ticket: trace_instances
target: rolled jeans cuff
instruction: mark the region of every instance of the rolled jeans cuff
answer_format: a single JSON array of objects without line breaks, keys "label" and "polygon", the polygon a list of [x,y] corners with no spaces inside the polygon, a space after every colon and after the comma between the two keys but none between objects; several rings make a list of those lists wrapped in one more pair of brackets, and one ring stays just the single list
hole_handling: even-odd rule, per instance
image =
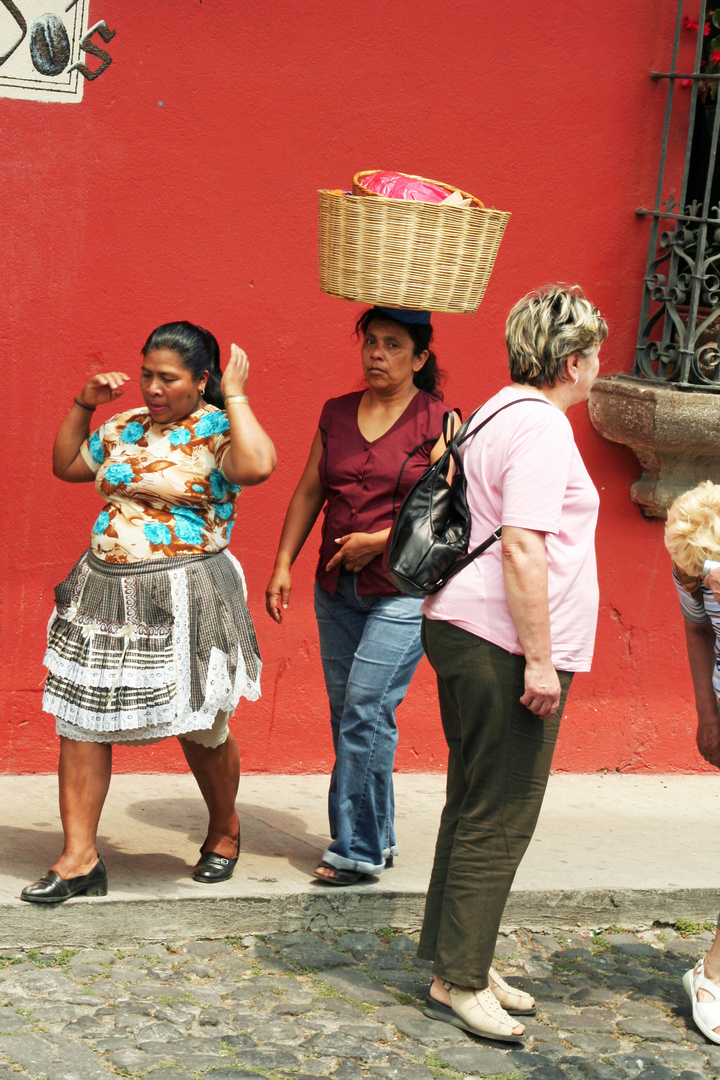
[{"label": "rolled jeans cuff", "polygon": [[383,863],[376,865],[370,863],[351,859],[341,856],[329,849],[326,849],[322,857],[322,861],[328,865],[336,869],[355,871],[362,873],[375,875],[381,873],[385,866],[385,860],[391,855],[396,855],[399,853],[396,845],[392,845],[394,846],[383,851]]}]

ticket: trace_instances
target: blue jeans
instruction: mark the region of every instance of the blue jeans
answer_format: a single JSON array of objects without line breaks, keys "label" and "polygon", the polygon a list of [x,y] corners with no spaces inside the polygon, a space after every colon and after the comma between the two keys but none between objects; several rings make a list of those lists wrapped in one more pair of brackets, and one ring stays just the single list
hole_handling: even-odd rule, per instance
[{"label": "blue jeans", "polygon": [[398,738],[394,711],[403,699],[423,651],[420,639],[420,600],[402,595],[356,595],[357,577],[342,569],[334,596],[315,584],[315,605],[325,683],[329,699],[335,759],[329,790],[329,817],[332,840],[322,859],[335,868],[379,874],[389,856],[397,854],[394,829],[393,765]]}]

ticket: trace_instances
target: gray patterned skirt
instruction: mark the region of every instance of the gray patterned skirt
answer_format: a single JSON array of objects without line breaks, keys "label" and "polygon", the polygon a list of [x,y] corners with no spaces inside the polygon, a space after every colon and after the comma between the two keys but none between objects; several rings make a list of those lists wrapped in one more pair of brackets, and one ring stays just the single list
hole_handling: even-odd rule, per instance
[{"label": "gray patterned skirt", "polygon": [[211,555],[192,555],[121,564],[103,562],[88,550],[82,555],[66,580],[55,588],[56,607],[48,627],[48,645],[44,660],[48,673],[43,698],[43,710],[55,716],[58,733],[76,740],[113,743],[152,740],[211,728],[218,711],[232,712],[242,696],[255,701],[260,695],[261,664],[255,630],[247,607],[244,577],[239,562],[227,551]]}]

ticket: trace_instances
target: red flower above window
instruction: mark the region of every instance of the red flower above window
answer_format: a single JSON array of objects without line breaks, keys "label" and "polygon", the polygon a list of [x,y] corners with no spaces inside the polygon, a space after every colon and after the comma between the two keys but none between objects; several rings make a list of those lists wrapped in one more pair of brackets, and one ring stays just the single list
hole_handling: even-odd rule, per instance
[{"label": "red flower above window", "polygon": [[[702,33],[703,37],[700,64],[700,70],[707,75],[720,75],[720,6],[716,9],[707,13],[707,20],[703,23]],[[698,94],[703,102],[717,99],[718,79],[706,80],[698,81]],[[686,14],[683,18],[683,26],[688,32],[699,33],[699,20]],[[683,88],[691,88],[693,80],[683,79],[678,81]]]},{"label": "red flower above window", "polygon": [[[692,31],[697,31],[699,27],[699,23],[698,20],[693,19],[688,16],[683,16],[683,25],[685,29]],[[703,32],[704,36],[708,36],[710,34],[711,28],[710,20],[709,19],[704,23]],[[712,15],[712,12],[708,14]]]}]

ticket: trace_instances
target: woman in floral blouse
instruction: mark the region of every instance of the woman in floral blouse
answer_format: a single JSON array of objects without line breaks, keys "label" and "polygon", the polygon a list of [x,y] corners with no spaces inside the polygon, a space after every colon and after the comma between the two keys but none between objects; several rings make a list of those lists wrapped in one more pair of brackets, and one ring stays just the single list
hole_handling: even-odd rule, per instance
[{"label": "woman in floral blouse", "polygon": [[91,545],[55,591],[56,609],[51,620],[45,662],[48,672],[42,707],[55,716],[60,743],[60,808],[65,840],[63,852],[45,877],[22,890],[22,900],[54,904],[77,894],[106,895],[108,874],[95,849],[98,824],[110,780],[112,744],[144,745],[172,735],[177,736],[209,810],[208,833],[193,875],[196,881],[213,882],[231,877],[239,854],[240,838],[235,802],[239,779],[239,751],[227,721],[241,698],[257,699],[261,664],[240,565],[227,549],[241,486],[263,483],[277,464],[273,444],[254,416],[245,393],[248,374],[247,356],[234,344],[224,375],[220,374],[218,341],[207,330],[184,321],[158,327],[144,345],[140,384],[145,407],[114,415],[90,435],[90,420],[96,407],[119,399],[130,377],[119,371],[95,376],[83,387],[57,433],[53,454],[53,474],[70,483],[93,481],[105,504],[92,528]]}]

